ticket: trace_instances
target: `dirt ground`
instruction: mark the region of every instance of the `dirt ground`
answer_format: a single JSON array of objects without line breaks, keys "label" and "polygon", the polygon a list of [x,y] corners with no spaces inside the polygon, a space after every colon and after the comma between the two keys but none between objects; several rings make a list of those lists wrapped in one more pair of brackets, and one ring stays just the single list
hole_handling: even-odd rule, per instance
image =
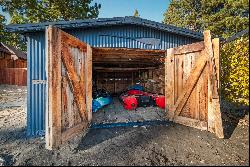
[{"label": "dirt ground", "polygon": [[172,123],[165,125],[145,127],[147,126],[137,127],[121,127],[106,129],[91,129],[84,137],[80,135],[60,148],[59,150],[51,151],[45,149],[45,141],[43,137],[35,138],[26,138],[26,92],[26,87],[8,86],[0,85],[0,164],[7,165],[88,165],[181,165],[249,165],[249,113],[242,110],[237,110],[229,105],[224,105],[223,112],[223,122],[225,129],[226,139],[219,139],[209,132],[199,130]]},{"label": "dirt ground", "polygon": [[158,107],[151,107],[153,106],[147,107],[138,107],[134,110],[125,110],[122,104],[119,100],[118,97],[113,97],[112,103],[108,105],[103,107],[93,114],[92,122],[97,124],[100,123],[116,123],[139,122],[157,120],[164,120],[164,109],[162,109]]}]

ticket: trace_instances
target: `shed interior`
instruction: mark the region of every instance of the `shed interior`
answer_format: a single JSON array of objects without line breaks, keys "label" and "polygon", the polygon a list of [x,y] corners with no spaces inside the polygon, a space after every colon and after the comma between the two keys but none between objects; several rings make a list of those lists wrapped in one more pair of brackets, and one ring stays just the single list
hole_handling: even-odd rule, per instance
[{"label": "shed interior", "polygon": [[165,56],[165,50],[150,50],[138,49],[116,48],[93,48],[92,51],[93,73],[93,89],[105,89],[111,94],[113,99],[112,103],[98,110],[97,112],[93,113],[93,123],[102,123],[106,122],[110,123],[123,122],[135,122],[140,121],[159,120],[163,120],[164,110],[158,107],[139,107],[134,110],[128,110],[124,109],[122,103],[119,99],[119,95],[127,89],[128,87],[133,85],[139,81],[142,86],[144,87],[146,92],[155,93],[162,95],[164,95],[165,81],[165,75],[164,77],[165,70],[164,66]]}]

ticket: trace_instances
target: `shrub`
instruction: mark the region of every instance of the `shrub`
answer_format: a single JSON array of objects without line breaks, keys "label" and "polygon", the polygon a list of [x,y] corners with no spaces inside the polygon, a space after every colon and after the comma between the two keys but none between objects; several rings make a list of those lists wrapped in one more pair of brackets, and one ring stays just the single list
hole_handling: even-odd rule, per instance
[{"label": "shrub", "polygon": [[239,39],[223,45],[222,44],[221,51],[221,92],[222,98],[230,102],[234,103],[238,105],[249,105],[249,37],[243,37]]}]

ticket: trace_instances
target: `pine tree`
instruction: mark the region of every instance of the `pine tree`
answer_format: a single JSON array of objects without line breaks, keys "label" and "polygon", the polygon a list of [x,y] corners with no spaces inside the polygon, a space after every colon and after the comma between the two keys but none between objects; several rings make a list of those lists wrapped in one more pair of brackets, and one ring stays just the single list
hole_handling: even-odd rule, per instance
[{"label": "pine tree", "polygon": [[206,29],[210,29],[213,34],[222,37],[226,38],[238,32],[247,28],[249,23],[249,0],[236,0],[238,1],[227,0],[172,0],[169,7],[164,15],[164,23],[169,24],[176,25],[176,26],[188,28],[197,31],[202,31]]},{"label": "pine tree", "polygon": [[140,17],[139,13],[137,9],[135,9],[134,16],[135,17]]}]

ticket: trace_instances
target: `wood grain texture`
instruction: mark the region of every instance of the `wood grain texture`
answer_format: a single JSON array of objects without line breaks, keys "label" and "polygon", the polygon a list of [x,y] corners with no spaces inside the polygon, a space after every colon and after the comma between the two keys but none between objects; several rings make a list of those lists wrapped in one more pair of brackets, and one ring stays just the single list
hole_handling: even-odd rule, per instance
[{"label": "wood grain texture", "polygon": [[191,44],[181,46],[174,48],[173,53],[173,54],[177,55],[182,54],[186,54],[191,53],[198,52],[202,50],[204,50],[205,46],[204,47],[204,42],[202,41],[200,42],[199,42]]},{"label": "wood grain texture", "polygon": [[195,128],[202,130],[207,130],[207,123],[206,121],[202,121],[190,118],[180,116],[176,116],[174,121],[177,123],[181,124]]},{"label": "wood grain texture", "polygon": [[[221,114],[219,97],[218,90],[218,84],[219,78],[218,80],[217,73],[216,64],[217,64],[219,69],[219,58],[218,58],[219,52],[218,39],[216,43],[216,39],[214,42],[214,47],[213,45],[211,37],[210,31],[206,31],[204,32],[205,52],[210,59],[209,64],[209,70],[208,85],[208,131],[209,131],[216,134],[216,136],[220,138],[224,138],[224,134],[223,129]],[[214,53],[218,55],[214,56]]]},{"label": "wood grain texture", "polygon": [[212,40],[213,49],[215,65],[216,70],[217,82],[218,95],[219,97],[221,95],[220,90],[221,92],[220,86],[221,88],[220,83],[221,85],[220,80],[220,76],[221,72],[220,65],[221,64],[220,59],[220,43],[219,38],[216,38]]},{"label": "wood grain texture", "polygon": [[88,46],[87,44],[87,52],[85,64],[86,80],[86,86],[85,84],[86,90],[86,101],[88,117],[88,122],[91,122],[92,118],[92,49],[89,44]]},{"label": "wood grain texture", "polygon": [[220,43],[218,38],[216,38],[212,40],[214,54],[214,58],[216,70],[217,82],[215,82],[214,89],[216,89],[218,93],[218,94],[215,95],[214,94],[212,104],[213,102],[214,116],[215,121],[214,125],[215,129],[215,134],[220,138],[224,138],[224,133],[222,121],[221,109],[220,102],[220,98],[219,98],[221,94],[220,91],[221,91],[220,88],[220,48],[219,43]]},{"label": "wood grain texture", "polygon": [[166,107],[166,111],[167,115],[166,115],[169,120],[172,120],[174,116],[174,100],[175,102],[174,95],[174,61],[175,63],[174,58],[173,49],[168,49],[166,55],[165,62],[165,90],[166,102],[165,100]]},{"label": "wood grain texture", "polygon": [[[204,42],[200,42],[169,49],[167,51],[167,56],[165,60],[165,89],[167,109],[170,111],[167,117],[175,122],[200,129],[207,130],[216,134],[220,138],[224,138],[221,117],[219,95],[218,93],[220,88],[220,76],[219,39],[211,39],[210,31],[204,31]],[[174,105],[174,108],[169,107],[168,105]]]},{"label": "wood grain texture", "polygon": [[0,71],[0,84],[14,85],[23,86],[27,86],[27,68],[1,68]]},{"label": "wood grain texture", "polygon": [[178,116],[186,103],[197,82],[207,62],[207,57],[203,55],[204,56],[201,56],[197,62],[197,63],[193,69],[190,73],[190,75],[186,82],[185,86],[182,92],[182,93],[175,104],[175,116]]},{"label": "wood grain texture", "polygon": [[91,120],[92,108],[92,54],[90,46],[84,43],[72,36],[54,27],[50,26],[46,31],[48,63],[48,108],[46,112],[46,149],[53,149],[58,147],[63,143],[87,129],[87,128]]},{"label": "wood grain texture", "polygon": [[47,30],[48,44],[48,112],[46,120],[48,121],[46,125],[47,125],[45,139],[46,137],[46,148],[51,150],[61,144],[61,112],[62,108],[61,103],[61,56],[60,52],[61,46],[60,41],[61,35],[59,30],[54,28],[50,26]]},{"label": "wood grain texture", "polygon": [[71,139],[77,135],[81,134],[84,130],[86,130],[88,126],[88,122],[83,122],[79,124],[69,129],[68,129],[62,133],[62,143],[64,143]]},{"label": "wood grain texture", "polygon": [[213,97],[213,78],[212,79],[213,73],[213,68],[211,59],[213,59],[210,57],[213,57],[213,50],[211,36],[210,31],[205,31],[204,34],[205,52],[206,56],[208,57],[210,61],[208,62],[209,66],[209,68],[208,75],[209,73],[208,82],[208,130],[212,132],[215,132],[215,128],[214,125],[215,121],[214,114],[213,105],[212,101]]},{"label": "wood grain texture", "polygon": [[[81,76],[80,79],[76,72],[73,65],[74,62],[70,53],[68,50],[68,47],[64,45],[62,50],[63,50],[62,58],[64,65],[66,69],[66,73],[68,78],[69,78],[72,90],[73,95],[81,115],[81,117],[84,121],[85,120],[87,119],[86,110],[85,90],[85,85],[81,84],[82,82],[84,83],[85,76]],[[84,75],[84,72],[83,74],[80,75]]]}]

